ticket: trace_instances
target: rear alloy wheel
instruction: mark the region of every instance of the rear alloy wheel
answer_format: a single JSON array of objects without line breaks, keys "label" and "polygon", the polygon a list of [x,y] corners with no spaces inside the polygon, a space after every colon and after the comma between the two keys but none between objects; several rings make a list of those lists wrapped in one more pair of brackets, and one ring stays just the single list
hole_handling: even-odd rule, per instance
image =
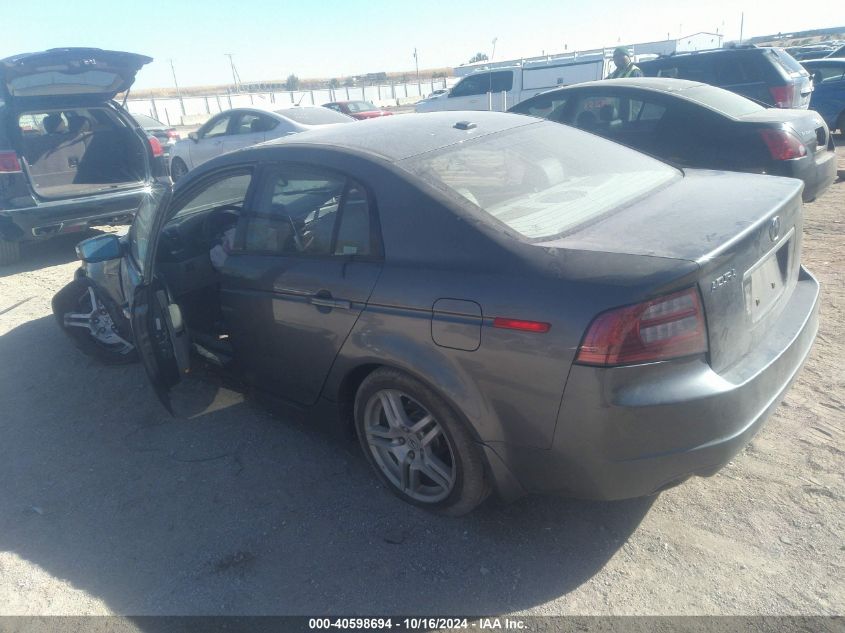
[{"label": "rear alloy wheel", "polygon": [[0,238],[0,266],[5,266],[14,264],[20,262],[21,254],[20,242],[10,241]]},{"label": "rear alloy wheel", "polygon": [[378,475],[394,493],[406,501],[433,511],[456,516],[469,512],[484,500],[488,491],[481,454],[466,427],[439,396],[422,383],[396,370],[384,368],[375,371],[363,381],[356,397],[355,420],[359,439],[366,456]]},{"label": "rear alloy wheel", "polygon": [[82,352],[107,364],[126,364],[137,361],[137,353],[134,346],[130,341],[130,325],[114,302],[101,294],[91,283],[81,280],[75,280],[57,293],[53,300],[53,311],[63,330]]},{"label": "rear alloy wheel", "polygon": [[188,173],[188,168],[182,159],[177,157],[172,160],[170,168],[170,175],[171,179],[174,183],[183,177]]}]

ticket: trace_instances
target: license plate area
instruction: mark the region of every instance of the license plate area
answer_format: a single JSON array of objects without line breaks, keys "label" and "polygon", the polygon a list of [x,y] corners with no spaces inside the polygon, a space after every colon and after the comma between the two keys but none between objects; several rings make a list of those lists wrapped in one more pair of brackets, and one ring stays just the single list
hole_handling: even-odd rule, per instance
[{"label": "license plate area", "polygon": [[778,245],[767,253],[744,274],[743,285],[746,311],[752,322],[756,323],[776,304],[782,295],[787,285],[791,268],[792,252],[794,229],[792,229]]}]

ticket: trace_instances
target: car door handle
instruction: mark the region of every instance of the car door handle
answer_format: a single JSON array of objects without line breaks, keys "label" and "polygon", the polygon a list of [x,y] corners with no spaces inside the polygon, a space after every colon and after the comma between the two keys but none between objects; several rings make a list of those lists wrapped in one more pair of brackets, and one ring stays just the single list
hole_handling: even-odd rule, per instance
[{"label": "car door handle", "polygon": [[351,302],[347,300],[342,300],[323,297],[315,297],[310,298],[310,304],[320,307],[344,309],[348,310],[351,309]]}]

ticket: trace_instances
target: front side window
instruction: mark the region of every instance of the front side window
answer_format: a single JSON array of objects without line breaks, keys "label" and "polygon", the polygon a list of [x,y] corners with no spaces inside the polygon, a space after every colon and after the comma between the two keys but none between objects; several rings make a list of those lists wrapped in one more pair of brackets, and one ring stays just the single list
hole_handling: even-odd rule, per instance
[{"label": "front side window", "polygon": [[480,73],[480,74],[468,76],[459,82],[449,93],[450,98],[466,96],[471,96],[484,94],[488,92],[490,84],[490,73]]},{"label": "front side window", "polygon": [[399,161],[400,166],[453,199],[471,202],[477,212],[491,217],[532,241],[548,240],[567,233],[683,176],[679,171],[655,159],[597,136],[585,134],[566,126],[544,121],[481,137]]},{"label": "front side window", "polygon": [[212,138],[225,135],[229,124],[230,117],[227,115],[219,118],[210,123],[206,129],[200,134],[200,138]]},{"label": "front side window", "polygon": [[188,198],[181,201],[176,208],[171,210],[171,215],[177,220],[193,214],[221,207],[233,207],[237,210],[242,209],[252,177],[250,172],[239,171],[235,173],[216,179],[195,191]]},{"label": "front side window", "polygon": [[365,188],[340,174],[306,166],[284,166],[270,176],[264,186],[247,224],[244,247],[249,252],[266,254],[312,256],[353,255],[370,255],[370,208]]}]

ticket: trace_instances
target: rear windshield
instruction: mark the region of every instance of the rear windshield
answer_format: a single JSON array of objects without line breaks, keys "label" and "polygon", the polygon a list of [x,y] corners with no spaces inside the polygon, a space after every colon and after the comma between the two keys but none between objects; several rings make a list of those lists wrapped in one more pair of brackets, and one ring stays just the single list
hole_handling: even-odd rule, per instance
[{"label": "rear windshield", "polygon": [[557,123],[540,122],[489,135],[402,160],[399,165],[449,195],[461,197],[530,240],[540,241],[560,236],[611,211],[637,199],[681,176],[679,171],[661,162],[610,141]]},{"label": "rear windshield", "polygon": [[682,94],[687,97],[707,107],[730,117],[737,118],[766,109],[765,107],[738,94],[727,90],[709,86],[700,86],[684,90]]},{"label": "rear windshield", "polygon": [[162,128],[167,127],[161,122],[150,117],[146,115],[140,114],[132,114],[132,116],[135,120],[141,127],[148,128]]},{"label": "rear windshield", "polygon": [[789,73],[795,73],[806,74],[806,71],[797,60],[790,55],[785,49],[772,48],[771,51],[771,55],[780,66]]},{"label": "rear windshield", "polygon": [[276,112],[298,123],[306,125],[322,125],[336,123],[345,123],[353,120],[348,116],[330,109],[321,107],[303,107],[301,108],[292,108],[277,110]]},{"label": "rear windshield", "polygon": [[349,111],[354,113],[363,112],[376,111],[377,109],[374,105],[368,102],[362,101],[352,101],[347,104]]},{"label": "rear windshield", "polygon": [[8,90],[11,95],[20,97],[27,96],[94,94],[117,91],[123,83],[123,77],[113,72],[94,70],[76,73],[67,73],[56,70],[24,75],[7,81]]}]

